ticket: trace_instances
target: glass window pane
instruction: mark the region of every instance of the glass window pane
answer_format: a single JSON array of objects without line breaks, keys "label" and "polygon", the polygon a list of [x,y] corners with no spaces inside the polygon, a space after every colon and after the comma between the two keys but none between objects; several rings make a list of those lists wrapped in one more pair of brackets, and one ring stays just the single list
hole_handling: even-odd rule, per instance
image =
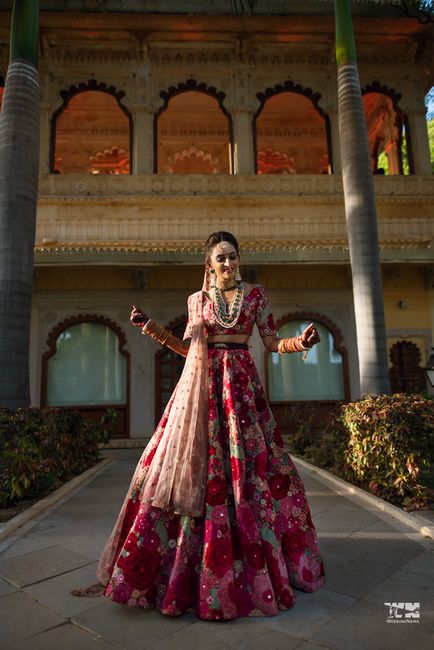
[{"label": "glass window pane", "polygon": [[69,327],[60,334],[57,340],[57,351],[48,361],[47,394],[47,404],[52,406],[122,404],[126,403],[126,359],[118,350],[118,339],[114,331],[102,324],[87,322],[83,322]]},{"label": "glass window pane", "polygon": [[[270,395],[270,401],[321,400],[339,400],[344,398],[343,362],[342,356],[334,347],[333,336],[327,328],[319,323],[315,323],[321,338],[321,342],[310,350],[307,358],[304,362],[301,353],[287,354],[273,353],[269,355],[268,364]],[[294,320],[281,327],[278,334],[281,338],[293,337],[300,334],[309,323],[306,321]]]}]

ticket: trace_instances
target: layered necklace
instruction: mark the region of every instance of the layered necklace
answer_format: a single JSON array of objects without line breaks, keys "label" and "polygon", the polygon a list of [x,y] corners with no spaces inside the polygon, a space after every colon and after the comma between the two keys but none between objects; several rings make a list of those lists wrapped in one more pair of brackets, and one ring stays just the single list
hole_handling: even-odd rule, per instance
[{"label": "layered necklace", "polygon": [[[215,294],[214,311],[217,322],[223,327],[227,329],[232,328],[237,322],[241,312],[241,308],[244,294],[244,284],[241,282],[236,283],[238,284],[225,288],[220,288],[216,284],[214,288]],[[227,303],[224,298],[223,293],[233,289],[236,287],[238,289],[234,298],[231,302]]]}]

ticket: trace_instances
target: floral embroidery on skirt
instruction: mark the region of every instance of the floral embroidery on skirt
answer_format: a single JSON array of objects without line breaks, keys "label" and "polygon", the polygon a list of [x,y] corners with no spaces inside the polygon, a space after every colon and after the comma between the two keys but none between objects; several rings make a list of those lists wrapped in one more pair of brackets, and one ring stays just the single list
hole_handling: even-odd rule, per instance
[{"label": "floral embroidery on skirt", "polygon": [[[209,423],[208,475],[205,516],[193,518],[166,512],[140,501],[140,474],[131,492],[114,563],[103,595],[115,601],[135,607],[159,609],[162,613],[174,616],[191,610],[200,618],[210,620],[231,619],[242,616],[267,616],[292,607],[296,598],[293,587],[311,593],[324,585],[324,568],[302,481],[284,445],[265,396],[255,365],[248,350],[209,350]],[[151,461],[163,431],[171,405],[170,401],[151,441],[139,461],[144,473]]]}]

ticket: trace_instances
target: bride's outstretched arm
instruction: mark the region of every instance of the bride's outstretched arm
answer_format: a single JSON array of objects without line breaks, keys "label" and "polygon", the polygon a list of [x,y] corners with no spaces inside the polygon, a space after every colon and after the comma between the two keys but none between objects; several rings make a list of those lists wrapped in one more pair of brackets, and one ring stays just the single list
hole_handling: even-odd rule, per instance
[{"label": "bride's outstretched arm", "polygon": [[286,353],[290,353],[308,350],[309,349],[320,341],[320,337],[313,323],[311,323],[303,331],[301,335],[294,337],[282,339],[274,335],[262,337],[265,348],[271,352]]},{"label": "bride's outstretched arm", "polygon": [[140,310],[134,306],[130,316],[130,320],[133,325],[141,328],[141,333],[149,336],[161,344],[186,357],[189,349],[189,341],[182,341],[168,330],[149,317]]}]

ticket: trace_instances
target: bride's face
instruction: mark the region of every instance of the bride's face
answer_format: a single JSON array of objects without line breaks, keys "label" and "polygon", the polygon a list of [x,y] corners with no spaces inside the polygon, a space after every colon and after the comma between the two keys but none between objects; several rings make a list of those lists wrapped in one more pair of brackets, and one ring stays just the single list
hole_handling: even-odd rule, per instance
[{"label": "bride's face", "polygon": [[212,249],[209,259],[210,266],[215,272],[216,276],[216,280],[225,281],[233,280],[237,272],[239,264],[239,257],[236,250],[233,245],[228,242],[221,242]]}]

